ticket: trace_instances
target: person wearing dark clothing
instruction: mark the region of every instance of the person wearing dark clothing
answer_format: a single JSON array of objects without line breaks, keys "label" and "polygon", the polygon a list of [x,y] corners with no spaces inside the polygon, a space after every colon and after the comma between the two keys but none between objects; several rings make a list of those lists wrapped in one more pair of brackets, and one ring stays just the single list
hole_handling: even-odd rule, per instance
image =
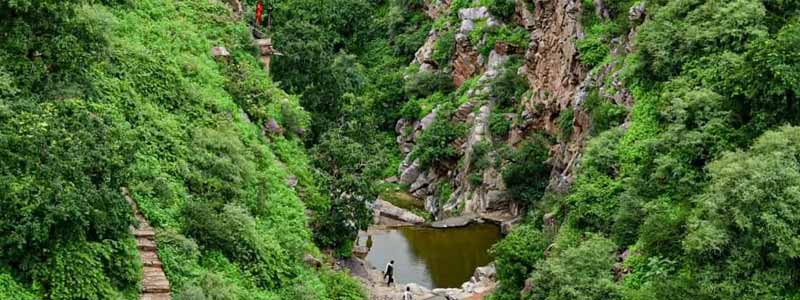
[{"label": "person wearing dark clothing", "polygon": [[390,285],[394,282],[394,278],[393,274],[394,270],[394,265],[393,267],[394,262],[392,259],[386,266],[385,271],[384,269],[384,274],[383,278],[387,281],[387,286],[392,286]]}]

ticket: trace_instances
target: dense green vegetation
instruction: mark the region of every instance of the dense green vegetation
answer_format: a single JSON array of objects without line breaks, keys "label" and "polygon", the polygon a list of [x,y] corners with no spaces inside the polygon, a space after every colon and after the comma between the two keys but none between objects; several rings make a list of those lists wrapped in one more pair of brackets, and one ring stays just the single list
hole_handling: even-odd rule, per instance
[{"label": "dense green vegetation", "polygon": [[[800,299],[800,145],[800,2],[788,0],[581,0],[583,35],[575,39],[579,59],[591,76],[608,75],[587,90],[585,100],[559,111],[550,134],[523,129],[540,107],[528,107],[524,100],[534,92],[518,72],[531,32],[513,21],[516,7],[535,9],[530,0],[452,0],[450,10],[433,21],[424,12],[425,1],[274,0],[273,28],[253,27],[255,0],[242,1],[246,12],[237,20],[223,1],[143,0],[0,1],[0,285],[1,299],[136,299],[142,270],[129,229],[136,222],[119,188],[128,187],[148,220],[157,228],[158,252],[177,299],[365,299],[358,282],[326,265],[319,269],[301,263],[303,255],[349,257],[355,235],[372,221],[368,203],[382,193],[386,198],[404,187],[380,181],[395,174],[402,158],[397,148],[395,126],[398,119],[416,121],[435,112],[435,119],[418,137],[410,156],[423,166],[447,171],[469,165],[467,181],[474,187],[483,183],[485,170],[497,169],[514,202],[527,210],[524,222],[492,249],[500,284],[491,299]],[[483,60],[498,46],[511,54],[494,79],[469,78],[456,88],[452,76],[459,8],[485,6],[502,24],[477,19],[466,38]],[[567,190],[551,188],[551,145],[575,143],[575,124],[588,116],[591,128]],[[486,139],[474,145],[468,161],[459,148],[469,131],[455,111],[469,101],[475,113],[484,105],[490,109]],[[272,74],[267,76],[252,45],[252,29],[258,36],[271,37],[282,56],[273,57]],[[410,64],[432,30],[439,37],[432,48],[433,71]],[[632,93],[633,107],[625,107],[609,98],[621,87]],[[441,203],[450,200],[456,186],[440,181],[435,192]],[[231,56],[213,59],[210,48],[224,45]],[[628,11],[643,4],[646,18],[629,18]],[[594,2],[603,2],[609,16],[595,15]],[[506,143],[516,133],[519,142]]]},{"label": "dense green vegetation", "polygon": [[[624,112],[593,90],[586,101],[596,136],[587,143],[573,187],[566,195],[549,194],[537,200],[527,224],[495,247],[501,286],[494,299],[794,299],[800,295],[800,286],[796,280],[798,260],[794,247],[798,237],[797,198],[797,127],[780,127],[797,124],[800,61],[795,50],[800,44],[800,7],[795,1],[702,1],[646,1],[647,20],[631,21],[627,16],[627,9],[639,1],[604,1],[611,18],[602,20],[594,16],[592,1],[583,1],[587,35],[577,43],[582,62],[593,68],[610,62],[633,93],[635,103],[627,130],[616,127],[624,120]],[[635,26],[638,33],[633,43],[635,51],[627,55],[610,56],[611,39],[624,35]],[[570,128],[562,111],[562,132]],[[531,226],[542,228],[542,234],[531,233]],[[531,287],[520,293],[527,278]],[[550,236],[548,231],[557,226],[557,234]],[[543,236],[548,249],[541,248]]]},{"label": "dense green vegetation", "polygon": [[[120,187],[129,187],[144,214],[158,230],[159,252],[176,299],[361,299],[365,296],[353,279],[324,267],[319,271],[300,262],[306,252],[319,256],[304,209],[312,210],[312,223],[323,222],[333,207],[297,135],[310,125],[310,117],[299,105],[298,98],[282,91],[266,75],[254,54],[247,24],[234,20],[225,4],[215,1],[134,1],[0,1],[0,186],[0,299],[137,299],[141,267],[129,228],[134,222],[132,211],[120,193]],[[262,136],[260,126],[272,118],[284,129],[282,134]],[[230,59],[214,61],[209,51],[213,46],[225,46],[231,53]],[[296,188],[285,183],[290,175],[298,179]]]}]

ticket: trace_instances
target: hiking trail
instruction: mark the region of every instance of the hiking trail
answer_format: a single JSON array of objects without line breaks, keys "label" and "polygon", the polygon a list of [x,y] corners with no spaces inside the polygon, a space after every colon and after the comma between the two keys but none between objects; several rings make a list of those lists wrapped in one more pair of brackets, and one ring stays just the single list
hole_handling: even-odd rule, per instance
[{"label": "hiking trail", "polygon": [[121,191],[126,200],[132,208],[134,214],[138,222],[138,226],[130,228],[136,239],[137,248],[143,268],[143,276],[141,281],[140,300],[171,300],[171,290],[169,282],[163,270],[162,264],[157,254],[157,248],[155,240],[155,233],[153,228],[139,210],[138,206],[131,196],[127,188],[122,186]]}]

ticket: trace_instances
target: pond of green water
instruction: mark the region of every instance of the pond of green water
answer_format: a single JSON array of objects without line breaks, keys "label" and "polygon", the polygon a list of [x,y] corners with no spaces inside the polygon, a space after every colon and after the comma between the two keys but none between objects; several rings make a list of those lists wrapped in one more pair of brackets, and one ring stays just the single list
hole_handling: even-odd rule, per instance
[{"label": "pond of green water", "polygon": [[440,288],[459,287],[464,282],[469,280],[476,267],[487,265],[491,260],[487,252],[489,248],[501,238],[499,227],[489,224],[475,224],[460,228],[438,229],[423,227],[404,227],[371,233],[366,242],[370,250],[366,258],[372,265],[382,270],[390,260],[395,260],[395,281],[400,284],[414,282],[430,288]]}]

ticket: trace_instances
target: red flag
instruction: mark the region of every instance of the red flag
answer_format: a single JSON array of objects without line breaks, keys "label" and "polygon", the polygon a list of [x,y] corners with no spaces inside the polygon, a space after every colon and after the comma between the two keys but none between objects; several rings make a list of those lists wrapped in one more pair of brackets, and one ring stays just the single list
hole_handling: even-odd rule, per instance
[{"label": "red flag", "polygon": [[261,24],[263,9],[263,7],[262,0],[258,0],[256,8],[256,24],[259,25]]}]

